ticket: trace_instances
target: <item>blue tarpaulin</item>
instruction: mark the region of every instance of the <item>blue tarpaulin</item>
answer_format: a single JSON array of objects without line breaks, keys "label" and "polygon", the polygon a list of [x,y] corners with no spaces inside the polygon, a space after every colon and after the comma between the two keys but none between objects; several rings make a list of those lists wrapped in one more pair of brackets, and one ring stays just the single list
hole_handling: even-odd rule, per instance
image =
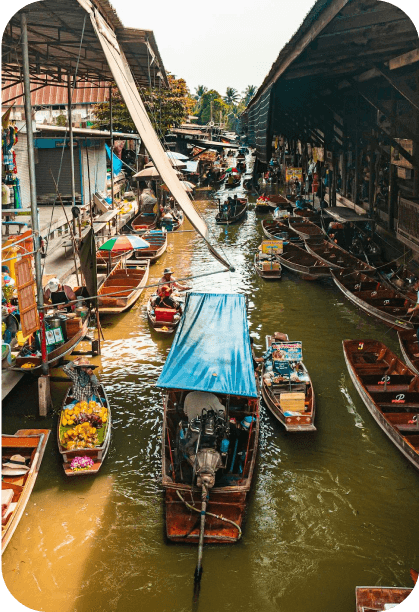
[{"label": "blue tarpaulin", "polygon": [[[114,176],[118,175],[121,171],[122,167],[122,162],[113,152],[113,172]],[[109,160],[111,159],[111,151],[109,146],[105,143],[106,152]]]},{"label": "blue tarpaulin", "polygon": [[157,382],[158,387],[201,391],[250,397],[257,397],[257,393],[247,319],[245,299],[244,295],[200,293],[192,293],[187,296],[184,315],[180,323],[163,370]]}]

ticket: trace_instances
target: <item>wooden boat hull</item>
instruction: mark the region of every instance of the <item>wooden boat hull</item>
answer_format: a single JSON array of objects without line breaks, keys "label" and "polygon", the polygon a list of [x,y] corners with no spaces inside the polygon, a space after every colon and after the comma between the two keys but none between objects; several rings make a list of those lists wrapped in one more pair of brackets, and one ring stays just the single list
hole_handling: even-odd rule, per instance
[{"label": "wooden boat hull", "polygon": [[247,211],[247,201],[240,209],[236,214],[228,219],[223,218],[219,212],[216,216],[216,223],[222,225],[230,225],[238,222],[245,218]]},{"label": "wooden boat hull", "polygon": [[[415,467],[419,470],[419,429],[416,424],[407,423],[415,415],[419,420],[419,380],[411,370],[386,347],[382,343],[371,340],[354,341],[350,340],[343,340],[343,349],[345,360],[351,379],[363,402],[374,419],[394,444]],[[414,377],[413,382],[408,382],[403,377],[404,386],[397,384],[397,375],[406,376],[409,380]],[[368,386],[365,382],[368,375],[377,377],[377,383]],[[388,376],[390,380],[385,389],[383,379]],[[407,400],[396,399],[402,394],[405,398],[407,393],[409,394]],[[402,393],[403,388],[415,390],[411,392],[406,391]],[[400,407],[401,411],[397,412]]]},{"label": "wooden boat hull", "polygon": [[109,260],[112,268],[122,259],[127,256],[127,252],[123,252],[115,254],[111,253],[111,258],[109,258],[109,252],[102,251],[98,250],[96,253],[96,264],[99,269],[107,269],[109,265]]},{"label": "wooden boat hull", "polygon": [[277,254],[277,258],[280,262],[282,266],[299,275],[302,279],[311,281],[314,280],[319,280],[330,277],[330,268],[322,261],[309,253],[304,248],[292,243],[284,245],[284,250],[282,254]]},{"label": "wooden boat hull", "polygon": [[98,304],[99,311],[102,315],[119,314],[128,310],[133,306],[140,296],[148,279],[150,262],[147,260],[139,260],[138,265],[127,263],[125,268],[122,268],[120,263],[111,271],[110,275],[106,278],[99,291]]},{"label": "wooden boat hull", "polygon": [[376,586],[372,587],[356,587],[356,612],[374,612],[378,610],[384,610],[385,604],[398,604],[404,601],[409,596],[412,591],[412,588],[394,587],[385,587]]},{"label": "wooden boat hull", "polygon": [[415,331],[409,330],[405,330],[403,331],[398,331],[398,336],[401,352],[406,363],[411,370],[417,375],[419,375],[419,358],[414,355],[419,353],[419,345],[417,341],[417,335]]},{"label": "wooden boat hull", "polygon": [[158,215],[153,213],[146,214],[142,213],[134,218],[131,222],[131,226],[134,233],[142,233],[146,231],[154,229],[157,227]]},{"label": "wooden boat hull", "polygon": [[306,240],[305,245],[308,252],[322,260],[325,263],[332,269],[343,269],[348,268],[354,270],[366,272],[375,272],[375,268],[353,256],[349,253],[337,245],[327,240],[314,240],[316,241]]},{"label": "wooden boat hull", "polygon": [[266,280],[280,280],[282,275],[281,266],[279,263],[279,269],[265,270],[262,268],[261,263],[258,257],[258,253],[256,253],[254,260],[255,269],[258,274],[262,278]]},{"label": "wooden boat hull", "polygon": [[[307,370],[301,363],[309,382],[305,389],[306,400],[308,404],[305,411],[298,415],[294,416],[286,416],[280,404],[278,395],[283,391],[285,391],[285,387],[275,389],[275,385],[268,386],[265,381],[264,377],[265,371],[265,366],[262,367],[262,386],[261,384],[262,397],[267,407],[278,421],[284,426],[286,431],[291,433],[312,432],[316,431],[314,424],[316,406],[315,397],[313,386]],[[272,336],[267,336],[267,346],[271,344],[272,340]],[[275,390],[279,392],[275,396]]]},{"label": "wooden boat hull", "polygon": [[[86,335],[88,330],[88,316],[83,320],[81,329],[66,342],[52,351],[48,355],[48,360],[47,364],[49,368],[55,366],[57,362],[71,352],[83,339]],[[18,356],[16,360],[16,365],[11,368],[15,371],[26,373],[34,374],[38,376],[42,373],[42,365],[40,357],[35,358],[29,357],[27,358]],[[28,369],[20,367],[19,363],[24,363],[27,362],[35,363],[34,367]]]},{"label": "wooden boat hull", "polygon": [[288,222],[289,226],[304,240],[321,239],[325,238],[325,234],[323,230],[318,226],[313,223],[308,219],[296,217],[289,217]]},{"label": "wooden boat hull", "polygon": [[[339,271],[331,270],[331,275],[336,285],[342,292],[348,300],[365,312],[389,326],[397,330],[406,330],[413,329],[419,320],[417,314],[409,320],[401,318],[407,316],[407,308],[404,304],[405,300],[394,291],[386,288],[382,289],[382,284],[361,273],[349,273],[346,271]],[[352,285],[357,286],[357,280],[362,290],[360,291],[352,289]],[[375,285],[375,289],[370,287],[371,284]],[[362,289],[363,285],[366,289]]]},{"label": "wooden boat hull", "polygon": [[[247,448],[250,457],[245,463],[242,474],[232,474],[232,484],[221,486],[216,485],[209,491],[204,537],[204,544],[230,544],[236,542],[242,534],[237,527],[218,518],[210,517],[208,513],[231,520],[241,529],[244,519],[248,498],[256,463],[259,435],[259,399],[230,397],[232,402],[242,402],[249,399],[248,404],[244,405],[245,411],[235,415],[240,419],[246,414],[251,414],[256,418],[248,435]],[[198,543],[201,500],[201,489],[179,481],[177,471],[174,480],[171,468],[171,452],[170,448],[174,448],[174,431],[175,420],[181,418],[176,414],[176,409],[172,409],[174,399],[179,391],[170,391],[164,398],[164,416],[162,432],[162,484],[165,490],[165,501],[166,535],[169,540],[178,543]],[[179,495],[190,505],[193,498],[196,511],[189,509]],[[172,442],[169,449],[168,438]],[[231,458],[227,458],[227,466]]]},{"label": "wooden boat hull", "polygon": [[129,262],[130,261],[141,259],[141,260],[148,259],[151,264],[156,262],[167,249],[167,234],[168,233],[164,234],[164,240],[157,240],[152,237],[154,236],[148,236],[147,233],[142,235],[145,240],[150,243],[150,248],[146,249],[142,249],[134,250],[129,258]]},{"label": "wooden boat hull", "polygon": [[[59,416],[57,426],[57,438],[58,448],[63,460],[63,468],[66,475],[70,477],[78,476],[93,475],[98,472],[108,452],[110,444],[112,427],[112,422],[110,406],[104,387],[100,384],[99,389],[100,397],[105,399],[104,404],[108,410],[108,417],[106,433],[102,445],[91,449],[85,448],[77,450],[68,450],[61,444],[60,437],[60,433],[61,413]],[[91,469],[85,470],[75,471],[71,469],[71,461],[78,456],[88,456],[95,462]],[[63,409],[70,396],[71,386],[63,400],[62,409]]]},{"label": "wooden boat hull", "polygon": [[290,227],[287,225],[278,221],[270,221],[266,220],[262,222],[262,228],[264,233],[268,238],[273,239],[279,239],[280,235],[286,233],[288,237],[287,239],[292,241],[301,243],[302,241],[301,237]]},{"label": "wooden boat hull", "polygon": [[162,322],[156,321],[156,317],[153,313],[153,308],[151,304],[151,299],[156,296],[152,296],[152,298],[148,301],[147,306],[147,314],[148,320],[152,328],[158,333],[169,335],[175,331],[179,324],[181,317],[176,319],[171,325],[167,322]]},{"label": "wooden boat hull", "polygon": [[49,436],[51,430],[43,429],[25,429],[17,431],[14,435],[2,434],[2,457],[9,457],[15,454],[19,454],[25,457],[31,456],[30,471],[26,474],[22,476],[9,476],[3,475],[2,484],[2,489],[4,490],[9,488],[13,489],[13,498],[12,503],[16,505],[7,522],[2,528],[2,552],[4,552],[14,533],[17,527],[25,509],[36,480]]}]

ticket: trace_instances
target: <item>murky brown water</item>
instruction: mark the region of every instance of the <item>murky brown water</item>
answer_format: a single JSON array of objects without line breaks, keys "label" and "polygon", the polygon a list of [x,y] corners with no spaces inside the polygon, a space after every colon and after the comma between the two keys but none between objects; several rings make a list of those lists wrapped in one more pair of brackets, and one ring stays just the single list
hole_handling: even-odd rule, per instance
[{"label": "murky brown water", "polygon": [[[303,342],[304,356],[316,388],[318,430],[315,435],[288,435],[263,407],[259,461],[242,541],[233,546],[205,548],[204,571],[199,606],[200,612],[229,611],[319,612],[354,609],[354,586],[377,584],[410,586],[409,567],[419,567],[419,476],[376,425],[352,385],[344,363],[341,345],[342,338],[377,338],[398,352],[395,333],[357,312],[330,283],[310,283],[284,272],[281,282],[266,283],[253,270],[253,254],[262,237],[260,221],[251,210],[243,224],[225,229],[215,225],[216,206],[206,202],[199,204],[215,238],[238,270],[233,274],[225,273],[194,281],[194,289],[245,293],[249,299],[249,321],[259,353],[264,349],[264,336],[278,329]],[[105,337],[100,374],[112,404],[114,423],[111,450],[100,473],[94,479],[65,479],[55,441],[56,417],[43,421],[36,418],[35,385],[23,381],[4,403],[3,431],[13,433],[21,427],[51,426],[52,432],[36,485],[25,513],[3,559],[4,581],[21,602],[34,610],[70,612],[184,612],[192,609],[192,585],[197,548],[167,544],[164,539],[163,502],[160,481],[160,437],[162,413],[160,393],[154,386],[172,342],[150,332],[145,312],[146,293],[128,314],[103,321]],[[220,267],[194,232],[170,234],[168,252],[151,270],[151,279],[159,278],[164,266],[174,265],[177,277],[215,270]],[[63,396],[63,387],[56,383],[53,390],[56,407]]]}]

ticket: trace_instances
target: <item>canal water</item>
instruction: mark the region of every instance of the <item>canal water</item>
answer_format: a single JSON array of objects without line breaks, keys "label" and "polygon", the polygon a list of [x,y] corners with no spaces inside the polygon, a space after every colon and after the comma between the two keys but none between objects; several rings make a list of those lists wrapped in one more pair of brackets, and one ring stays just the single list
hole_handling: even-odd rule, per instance
[{"label": "canal water", "polygon": [[[316,434],[288,434],[262,405],[259,458],[242,538],[236,545],[205,547],[199,611],[314,612],[355,610],[355,585],[410,585],[409,567],[419,567],[419,474],[391,443],[370,416],[351,383],[342,354],[342,339],[375,338],[399,353],[395,333],[357,311],[330,282],[310,283],[284,271],[282,280],[270,283],[258,277],[253,266],[254,252],[262,240],[261,219],[251,209],[243,223],[227,228],[215,225],[216,205],[202,196],[197,205],[208,224],[214,241],[236,267],[236,273],[223,273],[194,281],[194,289],[217,292],[240,292],[248,296],[248,318],[257,353],[264,351],[265,335],[280,330],[303,343],[304,359],[313,380],[317,399]],[[50,427],[52,431],[37,481],[25,513],[3,557],[3,576],[8,587],[18,600],[34,610],[69,612],[186,612],[192,609],[193,575],[196,563],[196,547],[169,544],[165,540],[160,458],[162,414],[161,392],[154,386],[172,343],[149,330],[145,309],[149,289],[128,314],[103,320],[105,338],[99,373],[109,395],[113,413],[113,434],[110,452],[99,474],[93,478],[65,478],[56,443],[56,416],[43,420],[36,417],[36,384],[22,381],[4,403],[3,432],[12,433],[23,427]],[[178,278],[221,269],[195,232],[182,231],[170,235],[168,252],[151,269],[150,281],[159,279],[165,266],[172,265]],[[65,389],[58,383],[53,386],[54,405],[58,408]],[[181,230],[191,229],[187,222]]]}]

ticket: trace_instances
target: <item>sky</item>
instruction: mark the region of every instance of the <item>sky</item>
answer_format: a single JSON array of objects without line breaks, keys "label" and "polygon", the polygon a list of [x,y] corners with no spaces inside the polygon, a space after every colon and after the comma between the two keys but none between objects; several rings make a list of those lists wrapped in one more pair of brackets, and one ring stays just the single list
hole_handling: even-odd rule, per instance
[{"label": "sky", "polygon": [[[161,0],[137,2],[130,0],[110,0],[125,26],[153,30],[165,68],[178,77],[184,78],[191,92],[200,84],[215,89],[223,96],[227,87],[232,87],[241,92],[249,85],[260,85],[283,47],[298,29],[306,15],[314,4],[314,0],[213,0],[205,2],[201,0]],[[419,0],[398,0],[392,3],[406,11],[419,27]]]}]

